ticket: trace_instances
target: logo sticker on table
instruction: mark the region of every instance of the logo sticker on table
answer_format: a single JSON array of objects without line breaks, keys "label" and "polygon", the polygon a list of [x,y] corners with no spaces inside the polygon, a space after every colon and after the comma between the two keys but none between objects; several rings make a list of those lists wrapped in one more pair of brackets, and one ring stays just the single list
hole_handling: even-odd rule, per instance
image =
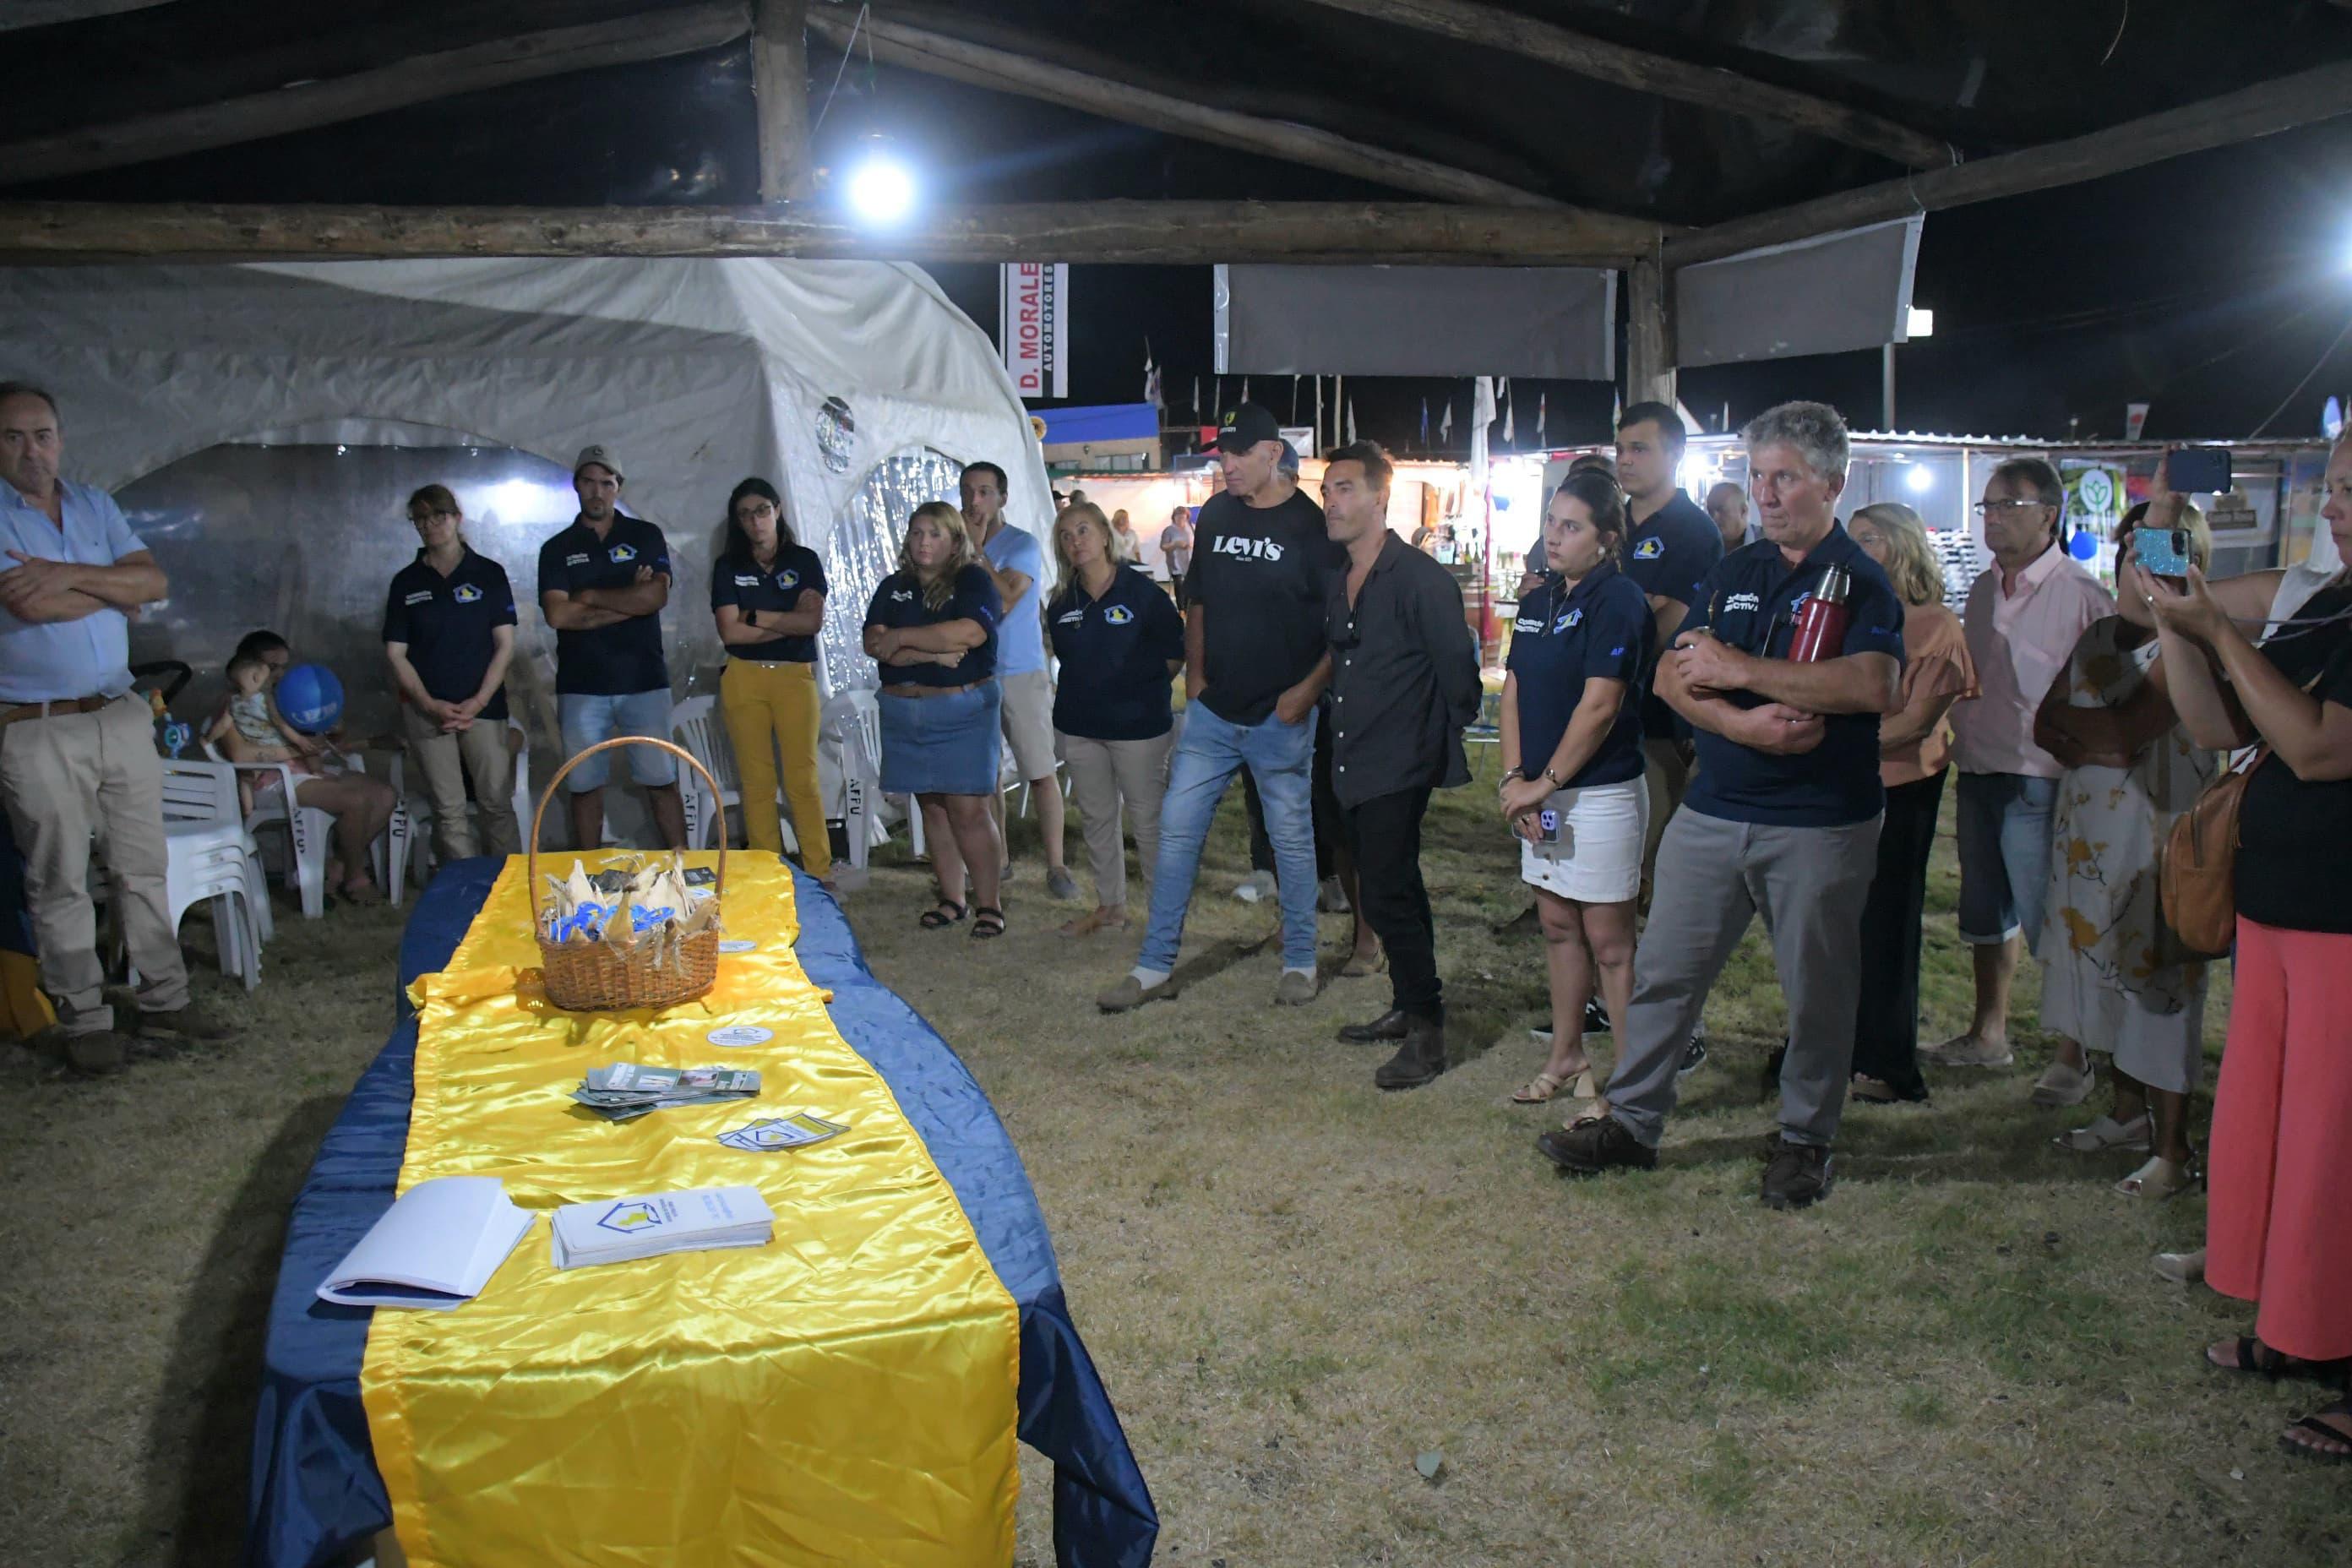
[{"label": "logo sticker on table", "polygon": [[738,953],[755,951],[758,944],[753,941],[746,939],[730,939],[721,941],[718,945],[718,952],[721,953]]},{"label": "logo sticker on table", "polygon": [[706,1037],[710,1044],[724,1047],[744,1047],[761,1045],[773,1038],[773,1030],[761,1026],[728,1026],[710,1031]]}]

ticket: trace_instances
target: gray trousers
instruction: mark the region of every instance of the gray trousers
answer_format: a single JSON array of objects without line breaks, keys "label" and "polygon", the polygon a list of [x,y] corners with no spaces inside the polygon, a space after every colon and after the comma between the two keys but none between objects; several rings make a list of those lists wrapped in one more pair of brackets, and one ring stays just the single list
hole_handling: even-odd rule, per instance
[{"label": "gray trousers", "polygon": [[1613,1115],[1644,1144],[1655,1147],[1676,1100],[1677,1069],[1712,986],[1752,919],[1760,912],[1766,921],[1789,1014],[1790,1048],[1782,1072],[1780,1126],[1790,1142],[1827,1147],[1836,1132],[1850,1078],[1860,985],[1857,954],[1861,916],[1874,872],[1881,818],[1830,828],[1762,826],[1724,820],[1685,808],[1675,813],[1661,846],[1649,918],[1638,942],[1632,1005],[1618,1027],[1619,1057],[1604,1093]]}]

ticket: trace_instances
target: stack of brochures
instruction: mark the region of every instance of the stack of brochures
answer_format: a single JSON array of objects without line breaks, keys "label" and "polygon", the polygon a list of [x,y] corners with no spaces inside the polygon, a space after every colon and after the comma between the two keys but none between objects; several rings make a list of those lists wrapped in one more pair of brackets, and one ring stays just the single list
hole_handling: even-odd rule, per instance
[{"label": "stack of brochures", "polygon": [[774,1215],[758,1191],[747,1185],[655,1194],[566,1205],[555,1212],[552,1227],[552,1261],[559,1269],[634,1260],[673,1252],[764,1246],[772,1239]]},{"label": "stack of brochures", "polygon": [[399,1198],[317,1289],[319,1298],[342,1305],[450,1310],[477,1296],[530,1229],[534,1215],[506,1199],[500,1180],[491,1177],[446,1177],[422,1183]]},{"label": "stack of brochures", "polygon": [[718,1068],[664,1068],[618,1061],[606,1067],[590,1069],[583,1085],[572,1091],[574,1100],[596,1114],[613,1121],[629,1121],[658,1110],[752,1099],[760,1092],[761,1076],[757,1070]]}]

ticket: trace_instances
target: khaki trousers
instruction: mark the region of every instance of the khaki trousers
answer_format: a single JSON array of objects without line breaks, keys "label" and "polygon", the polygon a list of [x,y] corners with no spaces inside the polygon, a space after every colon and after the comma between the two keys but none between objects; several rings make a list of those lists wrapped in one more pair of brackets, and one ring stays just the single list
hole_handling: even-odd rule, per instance
[{"label": "khaki trousers", "polygon": [[162,773],[149,704],[129,695],[92,713],[24,720],[0,728],[0,792],[26,862],[26,895],[36,934],[43,988],[57,1005],[61,1029],[71,1035],[112,1029],[114,1016],[103,995],[104,966],[97,947],[95,910],[87,888],[93,838],[104,862],[131,960],[142,979],[137,1000],[142,1012],[175,1012],[190,999],[186,972],[168,909],[166,842],[162,813]]},{"label": "khaki trousers", "polygon": [[1643,852],[1638,907],[1645,915],[1652,903],[1654,874],[1665,828],[1687,793],[1692,769],[1684,743],[1673,738],[1645,737],[1643,742],[1645,783],[1649,813]]},{"label": "khaki trousers", "polygon": [[1055,748],[1068,772],[1071,801],[1079,813],[1099,908],[1123,908],[1127,902],[1127,877],[1122,829],[1122,805],[1132,823],[1140,865],[1148,883],[1159,854],[1160,808],[1173,733],[1145,740],[1104,742],[1055,731]]},{"label": "khaki trousers", "polygon": [[[431,805],[435,852],[444,863],[486,852],[501,859],[520,852],[520,828],[513,806],[515,761],[507,721],[478,719],[466,731],[448,732],[415,707],[402,705],[408,763]],[[479,812],[479,832],[468,813],[465,783],[471,778]]]}]

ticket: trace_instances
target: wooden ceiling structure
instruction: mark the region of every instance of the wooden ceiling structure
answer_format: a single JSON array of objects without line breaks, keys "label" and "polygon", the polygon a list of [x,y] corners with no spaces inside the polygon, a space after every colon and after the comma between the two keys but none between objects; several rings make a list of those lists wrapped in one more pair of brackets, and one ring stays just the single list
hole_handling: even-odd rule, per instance
[{"label": "wooden ceiling structure", "polygon": [[[2352,113],[2352,14],[2322,0],[2089,0],[2063,9],[2010,0],[968,0],[957,5],[822,0],[345,0],[328,22],[294,0],[29,0],[0,25],[16,87],[0,114],[0,258],[21,265],[118,260],[617,255],[1192,263],[1219,261],[1600,266],[1629,272],[1636,393],[1671,391],[1673,269],[1890,218],[2063,185]],[[858,227],[824,197],[814,126],[850,65],[1016,99],[1240,155],[1236,170],[1278,164],[1327,177],[1339,200],[1255,199],[1206,187],[1149,200],[1111,189],[1065,199],[935,205],[887,233]],[[368,140],[369,126],[398,123],[415,157],[436,157],[428,113],[483,127],[467,158],[509,142],[556,160],[579,133],[535,114],[534,84],[591,81],[617,106],[663,61],[703,62],[749,132],[756,168],[664,192],[662,200],[525,205],[548,187],[519,155],[513,200],[498,205],[367,199],[376,163],[404,151]],[[240,191],[240,151],[304,145],[335,148],[349,178],[314,174],[339,200],[195,199]]]}]

